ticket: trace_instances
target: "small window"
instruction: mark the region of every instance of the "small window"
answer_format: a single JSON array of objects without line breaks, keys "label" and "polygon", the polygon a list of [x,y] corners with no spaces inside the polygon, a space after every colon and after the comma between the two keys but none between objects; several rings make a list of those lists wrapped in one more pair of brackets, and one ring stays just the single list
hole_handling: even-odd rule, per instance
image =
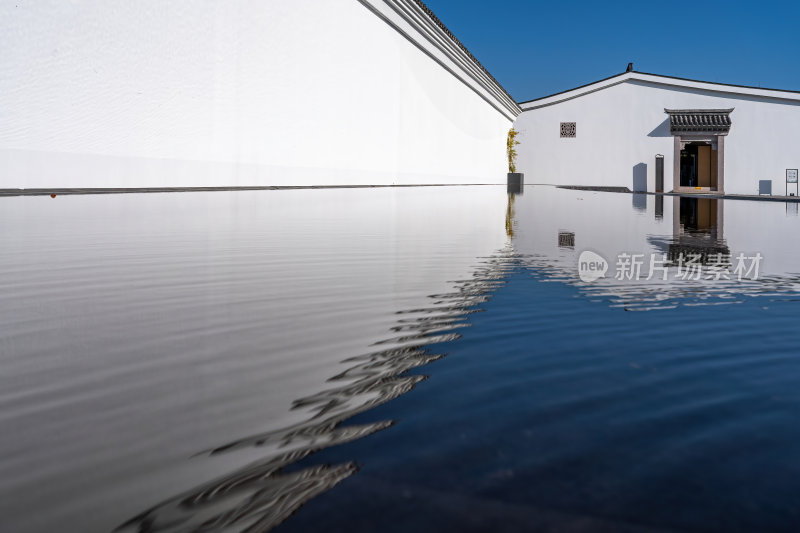
[{"label": "small window", "polygon": [[576,122],[562,122],[560,125],[560,137],[565,138],[576,138]]}]

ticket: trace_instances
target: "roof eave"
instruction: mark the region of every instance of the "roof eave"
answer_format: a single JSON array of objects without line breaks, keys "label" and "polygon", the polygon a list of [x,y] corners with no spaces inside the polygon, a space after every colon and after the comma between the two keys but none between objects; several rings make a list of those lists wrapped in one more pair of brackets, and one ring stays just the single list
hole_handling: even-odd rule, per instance
[{"label": "roof eave", "polygon": [[734,111],[735,108],[721,109],[669,109],[665,108],[664,111],[669,114],[687,114],[691,113],[718,114],[729,114]]},{"label": "roof eave", "polygon": [[556,104],[632,80],[669,86],[734,94],[795,101],[800,101],[800,91],[761,88],[711,82],[674,77],[637,71],[629,71],[578,87],[539,98],[518,103],[523,112]]}]

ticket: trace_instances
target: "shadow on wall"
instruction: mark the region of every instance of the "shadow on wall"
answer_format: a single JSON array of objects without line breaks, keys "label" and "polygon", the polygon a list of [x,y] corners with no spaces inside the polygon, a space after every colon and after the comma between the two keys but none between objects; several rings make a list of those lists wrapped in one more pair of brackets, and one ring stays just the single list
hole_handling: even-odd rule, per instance
[{"label": "shadow on wall", "polygon": [[647,192],[647,165],[640,162],[633,166],[632,173],[632,192]]},{"label": "shadow on wall", "polygon": [[660,124],[648,134],[648,137],[671,137],[670,128],[669,117]]}]

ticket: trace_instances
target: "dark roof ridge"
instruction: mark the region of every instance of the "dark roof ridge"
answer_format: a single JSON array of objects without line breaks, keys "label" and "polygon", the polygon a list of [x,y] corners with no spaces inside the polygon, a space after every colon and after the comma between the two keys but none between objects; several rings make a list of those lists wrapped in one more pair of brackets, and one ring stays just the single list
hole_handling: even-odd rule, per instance
[{"label": "dark roof ridge", "polygon": [[769,91],[784,92],[798,94],[800,94],[800,90],[781,89],[743,85],[737,84],[717,82],[692,79],[644,72],[638,71],[633,71],[636,73],[651,76],[699,83],[732,87]]},{"label": "dark roof ridge", "polygon": [[627,74],[639,74],[656,77],[684,81],[714,85],[759,90],[800,94],[800,90],[795,90],[768,88],[708,81],[657,74],[634,70],[620,73],[592,82],[584,84],[580,86],[565,90],[522,102],[516,102],[520,105],[534,102],[587,87],[599,83]]},{"label": "dark roof ridge", "polygon": [[505,95],[509,97],[512,101],[516,103],[516,101],[499,82],[491,74],[469,50],[460,41],[432,11],[422,0],[413,0],[426,14],[431,20],[435,24],[481,69],[481,71],[485,74],[502,90]]},{"label": "dark roof ridge", "polygon": [[729,113],[733,112],[735,108],[715,109],[669,109],[665,108],[664,111],[670,114],[712,114]]}]

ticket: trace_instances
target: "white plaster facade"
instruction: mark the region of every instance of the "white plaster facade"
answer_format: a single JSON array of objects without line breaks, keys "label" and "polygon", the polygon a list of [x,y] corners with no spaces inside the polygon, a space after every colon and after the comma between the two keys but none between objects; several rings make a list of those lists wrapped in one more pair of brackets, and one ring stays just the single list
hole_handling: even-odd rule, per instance
[{"label": "white plaster facade", "polygon": [[[514,126],[519,132],[518,171],[524,172],[526,183],[625,187],[634,190],[655,191],[655,162],[657,153],[664,155],[665,192],[673,190],[674,142],[666,109],[710,109],[735,108],[730,114],[732,125],[724,141],[724,192],[728,194],[759,194],[759,180],[772,180],[772,193],[785,194],[785,170],[800,168],[800,93],[684,80],[632,71],[576,89],[520,104],[523,110]],[[560,122],[576,122],[575,138],[561,138]]]},{"label": "white plaster facade", "polygon": [[504,183],[506,169],[505,136],[520,108],[502,88],[413,0],[294,0],[287,2],[248,0],[217,2],[213,0],[72,2],[44,1],[0,3],[0,188],[75,187],[154,187],[450,183]]}]

